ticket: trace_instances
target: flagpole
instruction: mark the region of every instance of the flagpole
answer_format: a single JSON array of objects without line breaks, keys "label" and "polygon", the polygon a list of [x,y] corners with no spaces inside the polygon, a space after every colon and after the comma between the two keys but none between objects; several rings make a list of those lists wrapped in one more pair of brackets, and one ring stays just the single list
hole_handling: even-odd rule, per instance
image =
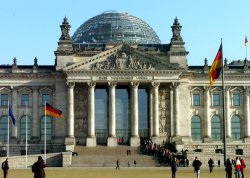
[{"label": "flagpole", "polygon": [[25,145],[26,143],[26,169],[27,167],[27,147],[28,149],[27,142],[28,138],[27,133],[27,119],[28,121],[27,117],[28,111],[28,106],[26,102],[26,140],[25,138],[26,142]]},{"label": "flagpole", "polygon": [[247,58],[247,49],[248,45],[246,43],[246,60]]},{"label": "flagpole", "polygon": [[9,157],[9,121],[10,117],[9,114],[10,108],[9,99],[8,101],[8,116],[7,129],[7,157]]},{"label": "flagpole", "polygon": [[[225,110],[225,95],[224,88],[225,90],[224,83],[224,65],[223,56],[223,52],[222,53],[222,58],[221,56],[222,62],[222,100],[223,110],[222,108],[223,112],[223,147],[224,153],[223,151],[224,155],[224,163],[226,163],[226,152],[227,154],[226,145],[226,125]],[[221,39],[221,46],[222,44],[222,37]],[[222,50],[223,51],[223,47]]]},{"label": "flagpole", "polygon": [[46,100],[45,102],[44,108],[45,112],[45,116],[44,129],[44,160],[46,165]]}]

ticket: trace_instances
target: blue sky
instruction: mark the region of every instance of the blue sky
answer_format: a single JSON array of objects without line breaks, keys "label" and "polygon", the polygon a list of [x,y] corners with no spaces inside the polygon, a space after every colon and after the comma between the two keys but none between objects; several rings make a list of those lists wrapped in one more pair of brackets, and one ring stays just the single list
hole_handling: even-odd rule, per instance
[{"label": "blue sky", "polygon": [[190,1],[156,0],[94,0],[96,1],[82,0],[69,1],[63,0],[9,0],[7,1],[2,1],[0,7],[0,20],[1,24],[0,31],[0,64],[12,64],[13,58],[16,57],[18,65],[32,65],[35,57],[38,57],[38,65],[53,65],[55,58],[54,52],[57,47],[57,43],[61,33],[60,26],[65,15],[67,16],[71,27],[70,35],[72,35],[80,25],[90,18],[99,14],[105,11],[114,10],[121,12],[125,12],[140,18],[149,24],[156,32],[163,43],[169,43],[172,35],[171,28],[175,17],[177,16],[182,26],[182,30],[181,34],[185,43],[186,50],[189,51],[188,60],[189,65],[204,65],[204,57],[208,60],[210,66],[219,48],[221,38],[223,38],[223,55],[230,62],[233,60],[244,59],[246,56],[246,49],[244,45],[245,36],[248,36],[250,41],[250,0],[244,0],[233,1],[225,0],[194,0]]}]

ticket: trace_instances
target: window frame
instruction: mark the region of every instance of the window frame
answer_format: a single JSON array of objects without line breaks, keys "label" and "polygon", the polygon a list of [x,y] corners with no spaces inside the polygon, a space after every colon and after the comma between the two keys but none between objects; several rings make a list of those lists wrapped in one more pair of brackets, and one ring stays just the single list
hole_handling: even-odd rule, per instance
[{"label": "window frame", "polygon": [[[201,94],[199,93],[192,93],[192,106],[201,106]],[[197,101],[195,95],[196,96],[198,97],[197,100],[198,99]]]}]

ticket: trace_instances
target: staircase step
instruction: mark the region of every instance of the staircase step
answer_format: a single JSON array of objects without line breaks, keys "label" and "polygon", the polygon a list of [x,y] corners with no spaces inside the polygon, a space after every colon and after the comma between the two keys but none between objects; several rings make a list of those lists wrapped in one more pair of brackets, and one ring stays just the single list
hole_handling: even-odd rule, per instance
[{"label": "staircase step", "polygon": [[[116,160],[120,160],[120,166],[123,167],[128,167],[128,163],[129,161],[131,167],[135,167],[133,163],[135,159],[138,167],[146,167],[159,166],[151,156],[144,155],[140,153],[139,148],[136,148],[128,146],[120,146],[114,147],[98,146],[93,148],[81,146],[76,146],[74,151],[78,153],[78,156],[73,156],[72,159],[72,167],[115,167],[116,165]],[[131,155],[127,155],[127,149],[131,150]]]}]

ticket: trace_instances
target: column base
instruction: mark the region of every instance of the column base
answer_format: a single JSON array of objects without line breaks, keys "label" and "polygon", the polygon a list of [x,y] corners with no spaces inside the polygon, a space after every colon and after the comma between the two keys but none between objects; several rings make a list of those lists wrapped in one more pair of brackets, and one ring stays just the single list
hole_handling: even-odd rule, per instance
[{"label": "column base", "polygon": [[87,137],[86,142],[86,147],[96,147],[96,137]]},{"label": "column base", "polygon": [[115,137],[108,137],[107,144],[108,147],[116,147],[117,145],[117,138]]},{"label": "column base", "polygon": [[152,142],[158,144],[156,145],[160,144],[160,138],[157,136],[153,136],[152,138]]},{"label": "column base", "polygon": [[65,143],[66,151],[74,151],[75,143],[75,137],[66,137],[65,139]]},{"label": "column base", "polygon": [[136,147],[140,146],[140,138],[138,137],[131,137],[130,140],[130,146],[132,147]]}]

